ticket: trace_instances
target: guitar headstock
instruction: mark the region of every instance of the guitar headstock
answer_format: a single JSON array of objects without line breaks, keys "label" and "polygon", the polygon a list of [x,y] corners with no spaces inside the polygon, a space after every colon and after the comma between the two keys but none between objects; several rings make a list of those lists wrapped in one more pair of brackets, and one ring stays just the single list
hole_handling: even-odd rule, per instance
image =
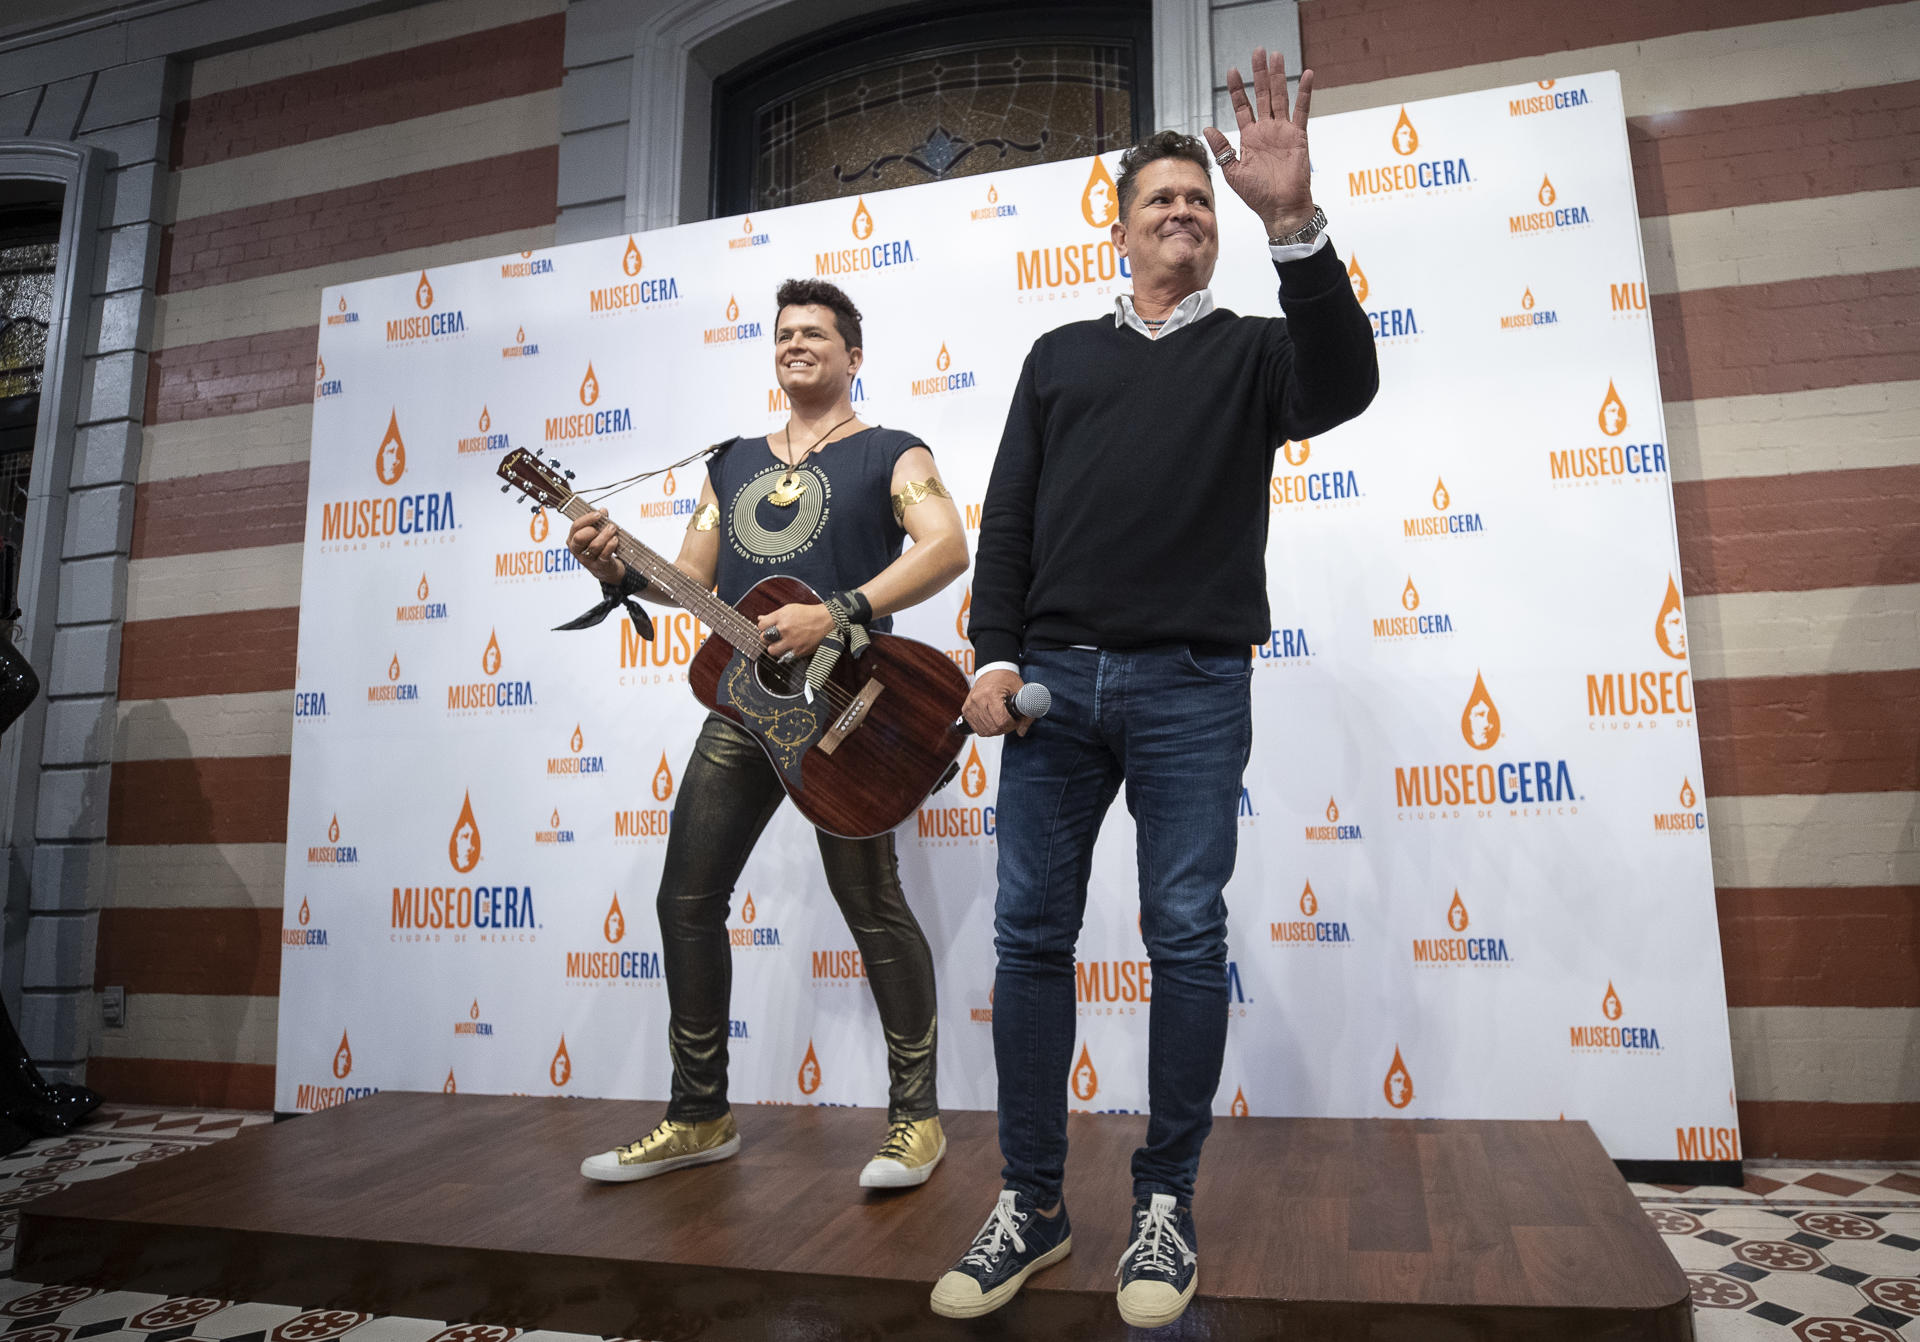
[{"label": "guitar headstock", "polygon": [[562,471],[556,458],[543,463],[534,453],[523,448],[513,448],[500,462],[497,473],[506,483],[502,488],[503,494],[510,487],[516,487],[542,507],[562,508],[573,498],[573,490],[567,482],[573,474],[569,471]]}]

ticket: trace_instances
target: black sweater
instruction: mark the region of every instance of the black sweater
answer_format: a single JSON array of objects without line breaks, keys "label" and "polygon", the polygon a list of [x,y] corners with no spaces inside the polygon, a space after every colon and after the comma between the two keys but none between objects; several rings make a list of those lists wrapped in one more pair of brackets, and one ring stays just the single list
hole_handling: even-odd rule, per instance
[{"label": "black sweater", "polygon": [[1165,642],[1255,644],[1270,634],[1264,562],[1273,456],[1280,442],[1320,434],[1364,411],[1379,385],[1371,326],[1330,243],[1309,258],[1277,265],[1284,319],[1243,317],[1222,309],[1155,342],[1105,316],[1056,328],[1034,343],[1016,388],[984,502],[969,629],[979,663],[1016,660],[1025,646],[1126,648]]}]

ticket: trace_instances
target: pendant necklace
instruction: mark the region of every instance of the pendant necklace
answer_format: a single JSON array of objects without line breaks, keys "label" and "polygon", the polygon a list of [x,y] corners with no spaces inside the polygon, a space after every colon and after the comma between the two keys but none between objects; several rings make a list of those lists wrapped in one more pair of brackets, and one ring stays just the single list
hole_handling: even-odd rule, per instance
[{"label": "pendant necklace", "polygon": [[796,458],[792,457],[790,420],[785,431],[785,444],[789,458],[786,472],[772,490],[765,496],[767,501],[779,507],[789,506],[797,502],[808,489],[808,478],[795,475],[797,467],[835,432],[856,417],[857,413],[851,414],[828,430]]}]

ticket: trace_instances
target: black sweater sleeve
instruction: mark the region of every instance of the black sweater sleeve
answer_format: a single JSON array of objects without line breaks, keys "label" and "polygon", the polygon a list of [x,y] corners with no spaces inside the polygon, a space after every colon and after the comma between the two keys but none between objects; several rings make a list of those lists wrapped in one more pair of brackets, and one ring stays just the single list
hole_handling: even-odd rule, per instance
[{"label": "black sweater sleeve", "polygon": [[1026,600],[1033,576],[1034,509],[1042,458],[1044,415],[1035,386],[1038,342],[1026,359],[1014,393],[985,496],[976,558],[969,631],[980,666],[996,661],[1018,661],[1023,642]]},{"label": "black sweater sleeve", "polygon": [[1297,440],[1324,432],[1359,415],[1369,405],[1378,388],[1378,369],[1371,323],[1354,296],[1350,281],[1330,242],[1312,256],[1274,265],[1280,277],[1280,303],[1286,316],[1285,337],[1269,343],[1266,367],[1268,402],[1286,438]]}]

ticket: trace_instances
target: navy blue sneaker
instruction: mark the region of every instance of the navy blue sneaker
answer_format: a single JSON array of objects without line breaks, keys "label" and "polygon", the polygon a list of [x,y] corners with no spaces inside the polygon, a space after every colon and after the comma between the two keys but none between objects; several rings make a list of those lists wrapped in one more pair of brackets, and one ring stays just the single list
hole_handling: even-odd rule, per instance
[{"label": "navy blue sneaker", "polygon": [[973,1318],[989,1313],[1009,1301],[1033,1273],[1065,1258],[1071,1250],[1071,1229],[1063,1201],[1054,1218],[1041,1217],[1035,1204],[1025,1193],[1003,1189],[992,1213],[962,1259],[937,1282],[930,1299],[934,1313],[948,1318]]},{"label": "navy blue sneaker", "polygon": [[1115,1271],[1122,1281],[1117,1292],[1119,1312],[1126,1323],[1139,1328],[1157,1328],[1174,1322],[1184,1313],[1197,1288],[1197,1242],[1190,1210],[1166,1194],[1155,1194],[1134,1203],[1132,1238]]}]

